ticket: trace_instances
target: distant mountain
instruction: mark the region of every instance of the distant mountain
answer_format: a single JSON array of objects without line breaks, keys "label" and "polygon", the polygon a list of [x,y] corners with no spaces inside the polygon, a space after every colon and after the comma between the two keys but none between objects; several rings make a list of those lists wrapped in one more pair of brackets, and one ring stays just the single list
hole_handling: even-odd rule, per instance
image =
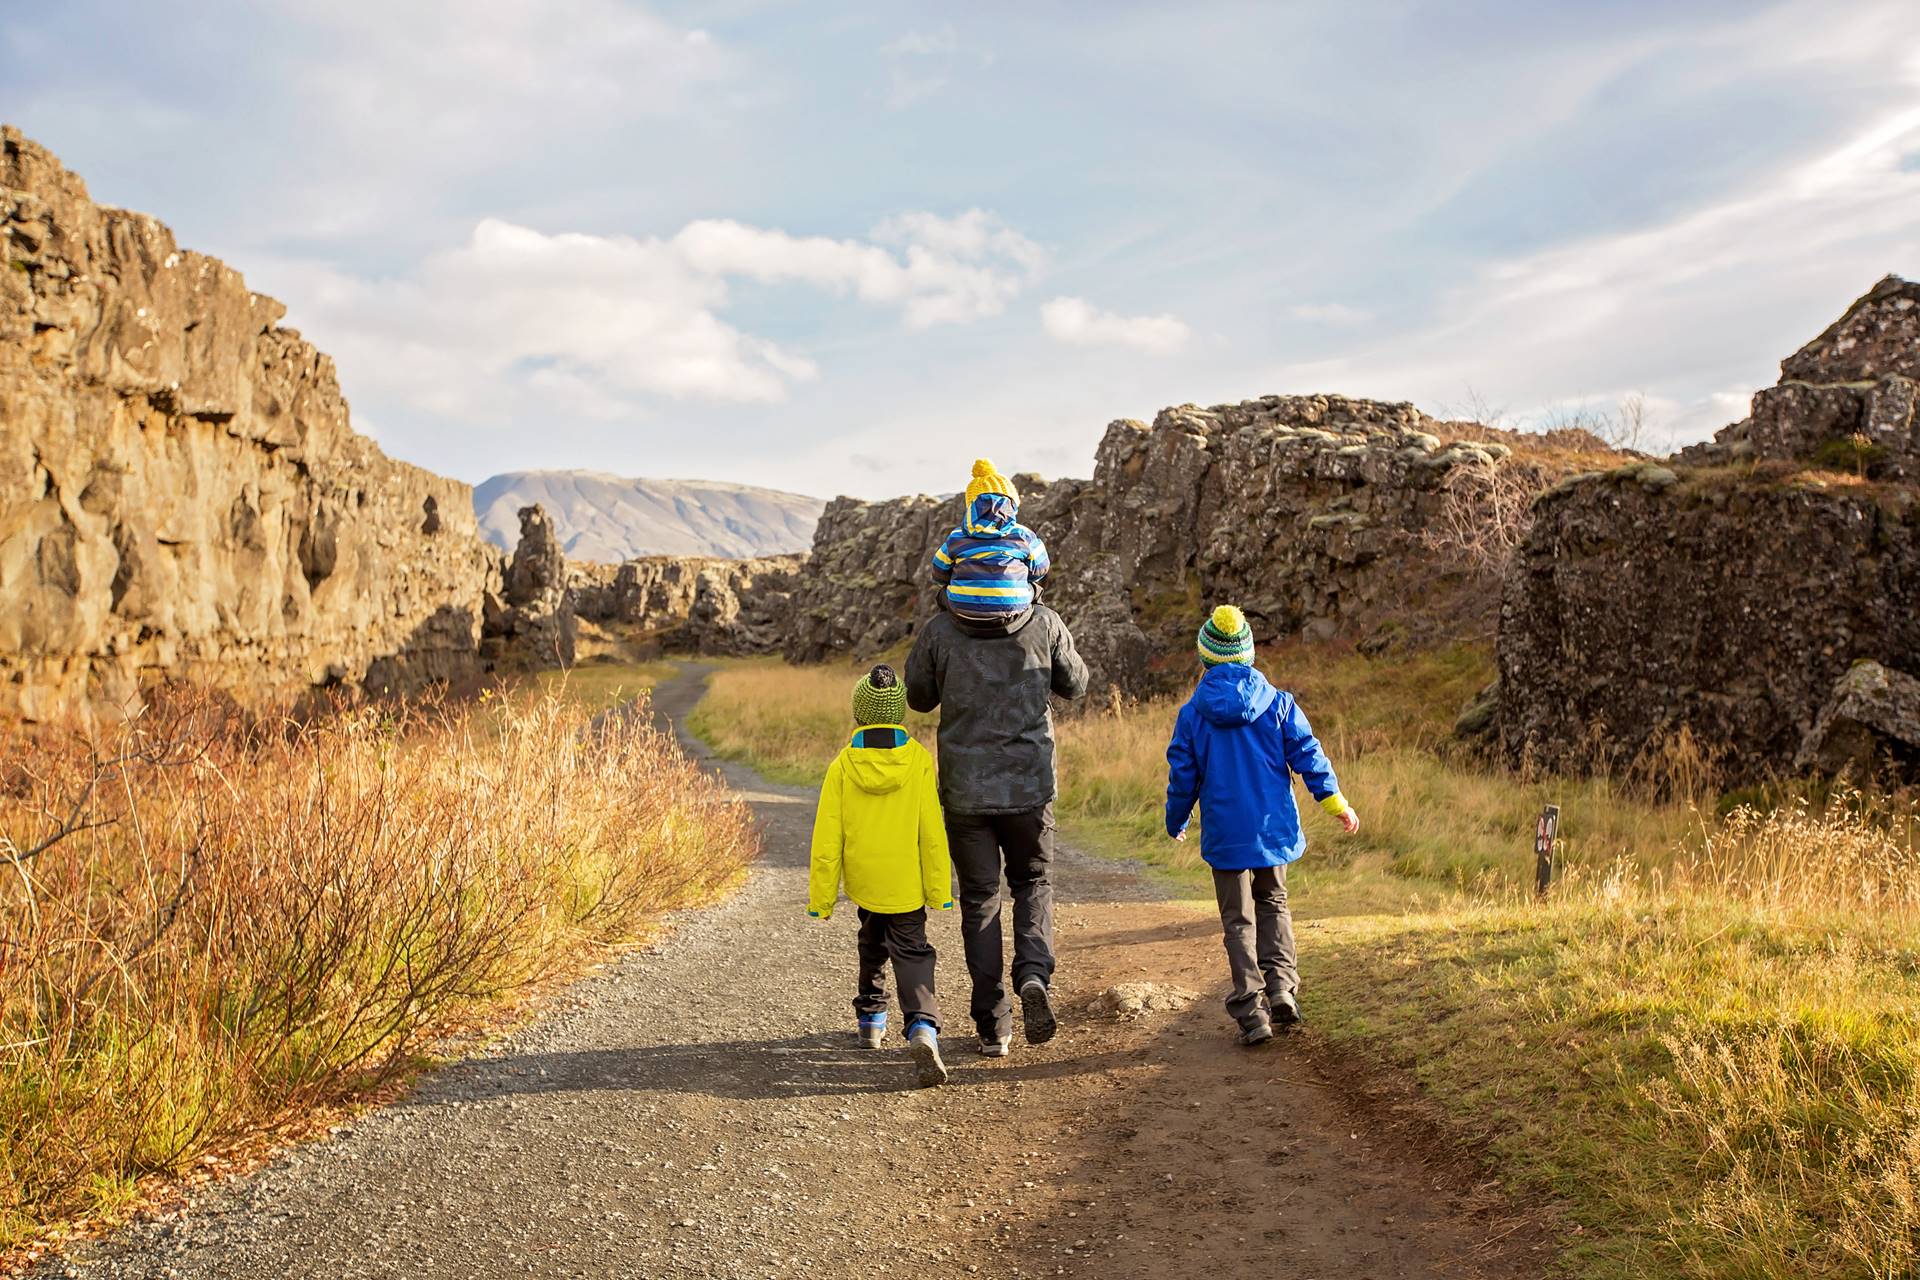
[{"label": "distant mountain", "polygon": [[495,475],[474,488],[473,501],[483,537],[510,551],[519,539],[518,509],[536,502],[547,509],[568,558],[613,563],[641,555],[701,555],[742,558],[809,550],[824,501],[774,490],[715,482],[627,478],[589,471],[523,471]]}]

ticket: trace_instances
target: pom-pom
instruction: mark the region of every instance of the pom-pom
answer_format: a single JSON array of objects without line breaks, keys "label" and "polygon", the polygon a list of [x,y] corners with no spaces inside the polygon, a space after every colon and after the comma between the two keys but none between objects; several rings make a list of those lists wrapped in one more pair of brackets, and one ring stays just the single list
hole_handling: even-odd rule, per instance
[{"label": "pom-pom", "polygon": [[972,476],[977,479],[984,479],[994,474],[994,468],[990,459],[980,458],[974,461],[972,468]]},{"label": "pom-pom", "polygon": [[869,674],[868,679],[869,684],[875,689],[889,689],[898,683],[897,675],[891,667],[885,664],[881,664],[874,667]]},{"label": "pom-pom", "polygon": [[1225,636],[1234,636],[1247,626],[1245,616],[1238,607],[1231,605],[1221,605],[1214,610],[1211,616],[1211,623],[1215,631]]}]

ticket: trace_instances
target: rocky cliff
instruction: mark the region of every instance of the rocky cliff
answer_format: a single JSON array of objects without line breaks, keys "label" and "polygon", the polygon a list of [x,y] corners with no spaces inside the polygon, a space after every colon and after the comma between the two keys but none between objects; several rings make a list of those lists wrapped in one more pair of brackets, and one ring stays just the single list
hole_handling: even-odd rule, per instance
[{"label": "rocky cliff", "polygon": [[94,205],[81,181],[46,151],[9,128],[0,133],[0,620],[0,709],[43,717],[91,701],[125,702],[145,680],[165,675],[232,688],[291,691],[317,684],[402,688],[477,671],[484,600],[499,584],[499,554],[479,540],[468,487],[392,460],[352,429],[330,360],[279,322],[284,310],[219,261],[179,248],[167,227],[144,215]]},{"label": "rocky cliff", "polygon": [[744,560],[692,557],[641,557],[616,566],[574,561],[567,565],[567,593],[571,611],[587,621],[611,627],[634,639],[656,642],[663,650],[718,655],[744,655],[777,652],[783,647],[793,623],[791,591],[808,557],[799,554]]},{"label": "rocky cliff", "polygon": [[[1866,684],[1883,705],[1896,701],[1920,667],[1920,439],[1915,434],[1913,378],[1920,370],[1920,290],[1890,277],[1854,304],[1836,325],[1783,363],[1781,382],[1754,396],[1751,416],[1665,465],[1646,464],[1567,480],[1538,500],[1532,529],[1505,582],[1498,648],[1500,738],[1510,760],[1566,769],[1627,765],[1655,757],[1684,730],[1734,778],[1783,773],[1861,754],[1856,742],[1836,755],[1815,725],[1841,718],[1860,730],[1863,679],[1847,679],[1856,662],[1876,662],[1892,672]],[[1880,718],[1895,735],[1920,709],[1889,706]],[[1896,756],[1920,745],[1890,743]]]},{"label": "rocky cliff", "polygon": [[[1022,519],[1047,539],[1056,567],[1045,598],[1067,618],[1101,685],[1144,694],[1191,670],[1192,633],[1206,606],[1226,599],[1242,604],[1262,642],[1293,635],[1319,640],[1345,637],[1373,646],[1451,635],[1494,612],[1496,596],[1434,536],[1448,520],[1475,521],[1477,505],[1503,474],[1521,475],[1531,492],[1566,469],[1562,454],[1516,436],[1432,419],[1410,406],[1332,396],[1268,397],[1239,404],[1166,409],[1149,425],[1122,419],[1107,427],[1092,479],[1051,482],[1021,475]],[[927,557],[960,516],[960,500],[920,496],[873,504],[838,498],[821,517],[811,564],[795,592],[794,625],[784,650],[794,660],[815,660],[841,650],[870,652],[900,641],[935,606]],[[1596,441],[1581,442],[1590,453],[1606,452]]]}]

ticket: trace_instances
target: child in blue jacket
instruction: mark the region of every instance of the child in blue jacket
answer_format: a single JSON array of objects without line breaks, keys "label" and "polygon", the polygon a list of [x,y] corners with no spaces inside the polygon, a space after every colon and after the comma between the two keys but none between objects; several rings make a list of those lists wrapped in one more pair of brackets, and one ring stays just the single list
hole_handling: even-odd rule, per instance
[{"label": "child in blue jacket", "polygon": [[1170,837],[1184,841],[1194,804],[1202,811],[1202,856],[1212,869],[1234,987],[1225,1005],[1240,1026],[1242,1043],[1256,1045],[1272,1039],[1274,1022],[1287,1026],[1300,1020],[1296,955],[1285,883],[1286,865],[1299,858],[1306,847],[1290,779],[1297,773],[1324,809],[1339,818],[1347,834],[1358,832],[1358,817],[1341,793],[1332,767],[1292,695],[1276,688],[1252,665],[1255,645],[1243,611],[1227,604],[1216,609],[1200,629],[1197,646],[1204,672],[1191,698],[1181,707],[1167,754],[1169,766],[1165,827]]}]

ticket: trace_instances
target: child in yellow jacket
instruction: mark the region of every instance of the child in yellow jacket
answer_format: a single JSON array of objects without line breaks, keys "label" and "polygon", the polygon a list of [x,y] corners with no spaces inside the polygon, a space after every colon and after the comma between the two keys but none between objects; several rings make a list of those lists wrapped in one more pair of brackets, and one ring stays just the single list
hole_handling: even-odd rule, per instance
[{"label": "child in yellow jacket", "polygon": [[853,708],[857,729],[829,769],[821,790],[812,839],[808,915],[830,919],[844,880],[845,895],[856,905],[860,922],[858,991],[854,1001],[861,1044],[878,1049],[885,1035],[887,1000],[882,971],[890,960],[921,1086],[943,1084],[949,1076],[939,1051],[934,979],[936,953],[926,936],[927,908],[952,909],[951,866],[932,755],[904,729],[905,691],[894,670],[878,665],[854,687]]}]

